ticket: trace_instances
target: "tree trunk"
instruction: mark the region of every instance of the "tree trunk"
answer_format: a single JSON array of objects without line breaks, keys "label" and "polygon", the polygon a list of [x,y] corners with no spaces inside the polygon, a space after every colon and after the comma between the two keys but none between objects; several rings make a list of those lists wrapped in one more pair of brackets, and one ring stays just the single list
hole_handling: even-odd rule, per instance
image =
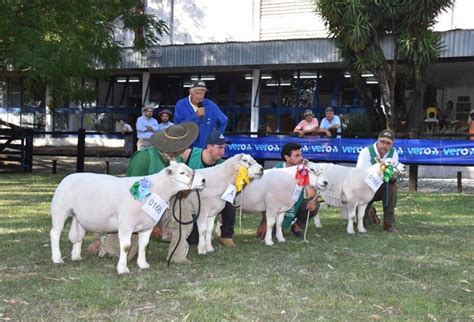
[{"label": "tree trunk", "polygon": [[372,132],[378,132],[382,130],[386,121],[384,114],[377,110],[375,104],[373,100],[366,92],[363,86],[364,82],[360,74],[353,74],[352,76],[354,88],[359,92],[363,105],[366,109],[369,122],[369,130]]}]

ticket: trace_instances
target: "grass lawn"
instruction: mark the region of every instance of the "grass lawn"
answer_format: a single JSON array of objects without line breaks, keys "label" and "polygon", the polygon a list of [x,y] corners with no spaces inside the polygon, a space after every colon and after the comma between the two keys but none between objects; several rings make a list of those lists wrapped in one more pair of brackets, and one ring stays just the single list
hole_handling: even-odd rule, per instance
[{"label": "grass lawn", "polygon": [[[65,264],[56,266],[52,264],[49,242],[50,219],[49,206],[53,191],[63,175],[35,174],[0,174],[0,319],[29,320],[99,319],[182,320],[214,321],[221,320],[379,320],[474,320],[474,196],[466,194],[444,194],[400,193],[397,214],[398,234],[385,234],[380,226],[369,226],[367,234],[346,235],[346,224],[334,209],[325,209],[322,215],[323,228],[317,230],[312,224],[308,232],[308,245],[288,235],[286,243],[268,247],[256,239],[255,234],[260,215],[243,215],[241,232],[236,226],[235,241],[239,247],[232,249],[219,247],[215,240],[216,253],[199,257],[194,246],[190,251],[191,266],[171,265],[168,269],[165,259],[168,244],[152,240],[148,248],[148,258],[151,268],[147,271],[140,271],[135,262],[129,263],[130,276],[118,276],[115,269],[116,260],[111,258],[97,258],[83,253],[84,261],[71,262],[69,256],[71,250],[66,227],[60,242]],[[86,243],[94,237],[89,232]]]}]

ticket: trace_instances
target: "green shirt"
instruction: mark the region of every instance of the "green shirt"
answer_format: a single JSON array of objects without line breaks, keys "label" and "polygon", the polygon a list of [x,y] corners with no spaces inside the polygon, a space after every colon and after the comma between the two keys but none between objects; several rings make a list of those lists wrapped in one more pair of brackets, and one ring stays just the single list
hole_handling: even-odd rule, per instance
[{"label": "green shirt", "polygon": [[[143,176],[152,174],[157,173],[169,165],[169,163],[155,147],[149,147],[145,149],[140,151],[136,151],[132,156],[130,160],[127,172],[127,176]],[[183,161],[182,157],[179,155],[176,159],[177,162],[182,163]]]},{"label": "green shirt", "polygon": [[194,147],[194,149],[193,147],[186,163],[191,169],[200,169],[204,168],[211,167],[217,164],[218,164],[225,162],[221,159],[216,162],[216,164],[212,165],[208,165],[204,163],[202,159],[202,155],[203,149]]},{"label": "green shirt", "polygon": [[[293,207],[285,213],[285,219],[284,217],[283,227],[285,228],[289,228],[295,216],[302,204],[304,200],[304,188],[298,199],[295,203]],[[278,168],[284,168],[286,167],[284,162],[279,162],[273,167]]]}]

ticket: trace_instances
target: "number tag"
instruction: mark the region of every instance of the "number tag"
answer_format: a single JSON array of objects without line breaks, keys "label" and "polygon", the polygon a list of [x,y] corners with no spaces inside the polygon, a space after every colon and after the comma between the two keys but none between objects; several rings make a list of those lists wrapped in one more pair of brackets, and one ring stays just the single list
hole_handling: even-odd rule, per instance
[{"label": "number tag", "polygon": [[158,222],[161,218],[163,214],[168,207],[168,202],[165,201],[159,196],[155,193],[152,193],[151,196],[146,199],[141,209],[148,215],[153,219]]},{"label": "number tag", "polygon": [[292,200],[295,202],[297,202],[300,196],[303,189],[303,186],[297,185],[296,185],[294,191],[293,190]]},{"label": "number tag", "polygon": [[235,185],[229,184],[229,185],[220,198],[228,202],[233,203],[234,203],[235,198],[237,190]]},{"label": "number tag", "polygon": [[375,192],[378,190],[383,183],[383,178],[375,173],[369,173],[367,177],[364,180],[367,185]]}]

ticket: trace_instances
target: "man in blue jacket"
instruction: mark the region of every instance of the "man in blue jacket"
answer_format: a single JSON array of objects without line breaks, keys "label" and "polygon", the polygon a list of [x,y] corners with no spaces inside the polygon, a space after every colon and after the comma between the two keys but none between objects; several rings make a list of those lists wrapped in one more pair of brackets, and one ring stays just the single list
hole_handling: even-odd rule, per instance
[{"label": "man in blue jacket", "polygon": [[175,124],[177,124],[188,121],[195,122],[199,128],[199,135],[192,145],[193,147],[206,148],[206,138],[211,134],[212,130],[217,129],[222,133],[224,133],[227,125],[228,118],[212,100],[204,98],[207,90],[205,82],[199,79],[192,84],[189,90],[189,96],[178,101],[175,107],[175,114],[174,118]]}]

